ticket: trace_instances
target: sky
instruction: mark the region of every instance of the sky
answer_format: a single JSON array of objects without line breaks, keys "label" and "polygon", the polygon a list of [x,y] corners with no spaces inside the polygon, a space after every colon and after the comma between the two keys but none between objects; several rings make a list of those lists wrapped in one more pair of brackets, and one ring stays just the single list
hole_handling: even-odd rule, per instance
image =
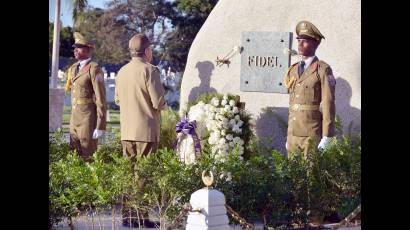
[{"label": "sky", "polygon": [[[60,19],[62,21],[63,27],[67,26],[71,26],[71,28],[73,24],[72,17],[72,10],[70,10],[71,6],[71,0],[61,0]],[[49,0],[49,21],[54,23],[55,7],[56,0]],[[105,8],[105,4],[108,0],[88,0],[88,5],[93,7],[104,8]]]}]

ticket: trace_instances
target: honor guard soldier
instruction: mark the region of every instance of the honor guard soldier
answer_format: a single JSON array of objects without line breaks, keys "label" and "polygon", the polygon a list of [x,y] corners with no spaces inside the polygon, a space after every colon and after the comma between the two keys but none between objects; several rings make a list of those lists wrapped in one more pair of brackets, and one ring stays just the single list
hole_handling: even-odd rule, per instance
[{"label": "honor guard soldier", "polygon": [[106,127],[106,94],[103,73],[101,69],[96,62],[91,61],[92,52],[95,46],[79,33],[75,31],[74,36],[75,42],[73,46],[74,50],[74,56],[79,61],[72,65],[68,70],[67,77],[66,92],[71,92],[71,102],[72,106],[70,122],[70,148],[77,151],[85,160],[89,160],[97,148],[98,138],[104,134]]},{"label": "honor guard soldier", "polygon": [[334,134],[335,126],[335,88],[336,82],[330,66],[326,63],[315,56],[315,52],[324,36],[320,32],[313,24],[307,21],[302,21],[297,24],[296,29],[298,44],[298,52],[302,60],[290,66],[284,77],[285,86],[288,88],[289,98],[289,115],[286,148],[290,157],[294,151],[298,150],[303,151],[306,158],[308,151],[309,143],[312,143],[314,147],[321,149],[325,148],[330,139]]}]

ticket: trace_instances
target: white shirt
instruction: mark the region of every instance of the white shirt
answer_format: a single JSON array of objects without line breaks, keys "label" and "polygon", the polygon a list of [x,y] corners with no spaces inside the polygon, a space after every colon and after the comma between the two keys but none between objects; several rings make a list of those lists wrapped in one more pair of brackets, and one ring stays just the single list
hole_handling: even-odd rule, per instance
[{"label": "white shirt", "polygon": [[90,58],[84,60],[82,60],[79,62],[80,68],[79,66],[79,71],[92,59]]},{"label": "white shirt", "polygon": [[307,69],[312,62],[313,60],[316,56],[315,55],[313,56],[306,58],[308,59],[303,60],[305,63],[304,67],[304,71]]}]

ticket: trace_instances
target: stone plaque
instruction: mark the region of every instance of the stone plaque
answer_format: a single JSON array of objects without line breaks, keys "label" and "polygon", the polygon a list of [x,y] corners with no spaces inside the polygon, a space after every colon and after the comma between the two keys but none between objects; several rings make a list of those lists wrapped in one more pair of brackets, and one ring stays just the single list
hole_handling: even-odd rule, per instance
[{"label": "stone plaque", "polygon": [[285,48],[291,49],[292,32],[271,32],[251,31],[247,31],[242,33],[242,38],[241,42],[243,49],[241,56],[240,89],[242,91],[248,91],[274,93],[287,93],[287,89],[284,85],[283,80],[284,75],[290,64],[290,55],[284,52]]}]

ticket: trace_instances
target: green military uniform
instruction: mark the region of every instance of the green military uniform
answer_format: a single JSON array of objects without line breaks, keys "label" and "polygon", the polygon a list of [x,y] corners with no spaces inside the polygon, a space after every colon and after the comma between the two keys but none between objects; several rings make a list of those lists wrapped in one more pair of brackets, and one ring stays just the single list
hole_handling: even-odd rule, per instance
[{"label": "green military uniform", "polygon": [[[71,97],[72,109],[70,123],[70,149],[76,149],[79,154],[80,155],[87,159],[94,153],[97,148],[98,139],[93,139],[93,130],[106,130],[106,96],[103,72],[96,62],[89,60],[78,72],[80,62],[73,64],[68,70],[68,77],[66,87],[66,91],[71,93]],[[91,44],[79,34],[75,33],[76,44],[87,45]]]},{"label": "green military uniform", "polygon": [[[306,156],[308,149],[308,145],[310,141],[315,148],[322,137],[332,137],[334,134],[335,108],[335,86],[336,82],[333,76],[331,67],[326,63],[314,57],[311,63],[303,73],[299,76],[298,69],[300,62],[294,64],[290,67],[285,75],[284,80],[285,84],[288,89],[289,97],[289,114],[287,144],[287,149],[290,154],[297,150],[303,150]],[[298,35],[306,35],[319,40],[324,37],[314,25],[307,21],[303,21],[297,24],[296,31]]]}]

